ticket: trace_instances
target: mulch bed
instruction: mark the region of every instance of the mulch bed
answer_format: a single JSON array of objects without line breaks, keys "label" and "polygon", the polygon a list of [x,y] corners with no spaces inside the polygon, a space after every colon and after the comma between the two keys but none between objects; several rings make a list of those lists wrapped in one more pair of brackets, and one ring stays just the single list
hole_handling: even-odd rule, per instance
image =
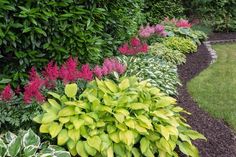
[{"label": "mulch bed", "polygon": [[[189,80],[196,76],[203,70],[208,67],[211,61],[211,57],[206,48],[203,44],[198,48],[198,53],[189,54],[187,57],[187,63],[178,67],[178,72],[183,85],[177,89],[179,94],[177,98],[179,104],[189,112],[193,114],[184,116],[187,118],[189,124],[191,125],[193,129],[198,131],[206,136],[207,141],[201,140],[194,141],[194,144],[198,147],[201,157],[236,157],[236,136],[235,131],[233,131],[224,121],[215,119],[206,112],[199,108],[197,103],[193,100],[189,93],[188,93],[186,85]],[[215,33],[210,36],[209,40],[217,40],[236,39],[236,33]]]}]

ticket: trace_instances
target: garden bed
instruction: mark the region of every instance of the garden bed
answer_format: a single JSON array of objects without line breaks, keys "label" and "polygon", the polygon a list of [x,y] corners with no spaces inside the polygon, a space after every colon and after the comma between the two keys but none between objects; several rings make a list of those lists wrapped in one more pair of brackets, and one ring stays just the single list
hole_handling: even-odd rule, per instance
[{"label": "garden bed", "polygon": [[[204,134],[207,138],[207,142],[203,141],[196,141],[195,143],[199,150],[201,156],[204,157],[232,157],[236,156],[236,136],[234,132],[230,129],[224,121],[215,119],[213,118],[207,113],[198,107],[197,103],[191,97],[187,90],[187,85],[186,87],[187,82],[200,73],[203,69],[207,68],[211,61],[211,57],[206,48],[203,44],[198,48],[197,53],[187,55],[187,63],[178,67],[178,72],[180,76],[183,86],[179,87],[178,90],[179,95],[178,96],[178,100],[179,104],[183,106],[186,110],[192,113],[191,116],[187,115],[186,116],[190,125],[196,130]],[[236,39],[236,33],[215,33],[210,36],[209,40],[217,40]]]}]

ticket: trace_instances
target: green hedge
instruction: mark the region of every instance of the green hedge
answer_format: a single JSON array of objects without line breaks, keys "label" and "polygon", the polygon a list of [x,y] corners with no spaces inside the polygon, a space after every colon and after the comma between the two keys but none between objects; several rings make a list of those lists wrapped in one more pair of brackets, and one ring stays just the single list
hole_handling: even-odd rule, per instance
[{"label": "green hedge", "polygon": [[207,22],[210,26],[212,26],[215,31],[236,31],[236,12],[235,7],[236,9],[236,1],[234,0],[194,0],[190,1],[183,1],[186,8],[188,14],[191,15],[197,16],[198,18],[202,19]]},{"label": "green hedge", "polygon": [[71,55],[74,56],[78,56],[79,62],[99,63],[104,57],[112,55],[119,44],[133,35],[144,18],[141,12],[141,6],[143,6],[143,1],[141,0],[122,1],[96,0],[77,1],[67,0],[62,1],[50,0],[30,1],[24,0],[20,1],[14,0],[0,0],[0,48],[0,63],[2,65],[1,73],[9,75],[4,77],[14,78],[14,80],[23,79],[29,67],[34,66],[39,68],[50,60],[52,59],[60,63]]}]

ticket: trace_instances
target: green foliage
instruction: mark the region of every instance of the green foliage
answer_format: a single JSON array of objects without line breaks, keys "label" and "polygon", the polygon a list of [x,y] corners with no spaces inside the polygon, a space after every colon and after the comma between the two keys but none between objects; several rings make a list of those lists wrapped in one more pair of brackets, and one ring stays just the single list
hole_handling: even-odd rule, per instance
[{"label": "green foliage", "polygon": [[209,21],[208,24],[213,27],[214,30],[217,31],[236,31],[236,10],[235,12],[236,5],[236,1],[234,0],[214,0],[216,1],[210,0],[193,0],[191,1],[185,1],[184,3],[185,7],[189,9],[188,11],[190,14],[194,14],[198,16],[200,18],[204,20]]},{"label": "green foliage", "polygon": [[32,127],[32,125],[31,120],[34,115],[34,114],[42,112],[41,111],[40,105],[39,107],[38,104],[34,103],[28,105],[24,104],[22,98],[20,97],[17,98],[16,96],[11,100],[6,102],[2,101],[0,101],[0,132],[1,132],[6,130],[15,131],[20,128],[22,129],[26,129],[27,128]]},{"label": "green foliage", "polygon": [[192,53],[197,51],[197,46],[192,40],[188,38],[180,37],[172,36],[174,37],[168,37],[163,40],[163,44],[167,47],[174,50],[177,50],[185,54],[188,53]]},{"label": "green foliage", "polygon": [[138,56],[120,56],[117,58],[127,66],[127,69],[125,75],[128,76],[133,76],[133,75],[137,76],[140,81],[147,80],[154,86],[160,89],[161,91],[170,95],[176,95],[177,93],[176,89],[179,84],[180,86],[180,82],[178,78],[176,65],[167,62],[155,56],[149,55],[142,55]]},{"label": "green foliage", "polygon": [[94,63],[99,63],[105,56],[111,56],[118,45],[135,33],[138,27],[142,22],[144,18],[142,15],[141,8],[143,4],[143,0],[121,1],[110,1],[106,0],[102,1],[74,1],[70,0],[64,1],[47,0],[35,1],[30,1],[24,0],[20,1],[10,0],[2,0],[0,3],[0,48],[0,58],[1,56],[0,64],[3,65],[0,69],[4,75],[0,77],[9,78],[13,79],[13,81],[25,79],[28,68],[34,66],[40,68],[53,58],[58,64],[62,63],[64,59],[68,58],[70,55],[74,56],[78,56],[79,61],[83,63],[87,62]]},{"label": "green foliage", "polygon": [[186,56],[182,53],[180,51],[171,49],[166,47],[164,44],[159,43],[155,43],[153,44],[149,47],[150,49],[150,53],[158,57],[159,58],[168,62],[170,62],[176,65],[178,65],[182,64],[186,62]]},{"label": "green foliage", "polygon": [[5,133],[5,134],[0,136],[0,156],[3,157],[33,157],[31,156],[38,157],[69,157],[71,156],[69,152],[65,151],[64,148],[59,147],[59,146],[50,145],[46,142],[42,143],[41,144],[40,137],[35,134],[30,128],[28,131],[21,131],[18,136],[10,132]]},{"label": "green foliage", "polygon": [[163,156],[177,156],[175,149],[178,146],[183,153],[190,156],[198,157],[198,151],[196,147],[192,145],[191,140],[200,139],[205,139],[205,137],[197,132],[192,130],[188,124],[186,124],[179,112],[186,112],[182,108],[175,105],[176,100],[160,92],[158,88],[152,86],[146,81],[138,82],[135,77],[125,77],[116,83],[110,80],[98,80],[90,82],[86,90],[80,96],[76,95],[76,89],[75,84],[70,84],[66,86],[65,95],[50,100],[41,106],[44,110],[44,114],[35,117],[35,121],[41,124],[40,132],[50,134],[52,138],[57,137],[58,145],[67,145],[72,155],[78,154],[82,157],[95,156],[106,156],[110,157],[114,156],[127,157],[132,155],[137,156],[152,156],[156,155]]},{"label": "green foliage", "polygon": [[166,17],[174,18],[174,17],[178,18],[179,17],[183,17],[184,15],[184,8],[181,1],[177,0],[145,0],[145,3],[144,12],[146,15],[147,22],[151,24],[156,24],[158,23]]}]

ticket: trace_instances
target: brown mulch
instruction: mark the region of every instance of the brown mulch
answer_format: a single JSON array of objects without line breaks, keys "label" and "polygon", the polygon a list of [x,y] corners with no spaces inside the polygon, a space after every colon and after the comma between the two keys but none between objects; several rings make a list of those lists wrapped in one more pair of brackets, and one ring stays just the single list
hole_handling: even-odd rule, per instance
[{"label": "brown mulch", "polygon": [[[198,53],[189,54],[187,57],[187,63],[178,67],[178,72],[183,85],[177,89],[179,94],[177,98],[180,105],[188,111],[192,113],[190,116],[186,115],[188,122],[194,130],[196,130],[205,135],[208,141],[200,140],[194,141],[194,144],[198,147],[201,157],[236,157],[236,133],[222,120],[218,120],[214,118],[204,111],[197,106],[199,105],[195,102],[187,91],[186,83],[194,77],[196,76],[210,64],[211,57],[206,48],[203,44],[198,48]],[[236,33],[228,33],[230,34],[222,33],[215,33],[210,36],[209,40],[217,40],[236,39]]]}]

